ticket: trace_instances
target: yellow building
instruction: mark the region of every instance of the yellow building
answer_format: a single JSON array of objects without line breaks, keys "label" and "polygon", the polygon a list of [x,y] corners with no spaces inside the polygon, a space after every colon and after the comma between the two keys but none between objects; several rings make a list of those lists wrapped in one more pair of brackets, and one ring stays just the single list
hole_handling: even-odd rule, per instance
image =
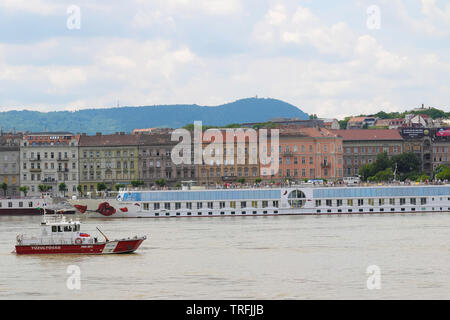
[{"label": "yellow building", "polygon": [[105,183],[108,190],[116,190],[115,186],[119,184],[129,185],[134,180],[138,180],[138,136],[133,134],[126,134],[122,132],[111,135],[103,135],[99,132],[94,136],[89,136],[83,133],[80,137],[79,148],[79,171],[80,183],[83,193],[98,191],[96,186],[100,183]]}]

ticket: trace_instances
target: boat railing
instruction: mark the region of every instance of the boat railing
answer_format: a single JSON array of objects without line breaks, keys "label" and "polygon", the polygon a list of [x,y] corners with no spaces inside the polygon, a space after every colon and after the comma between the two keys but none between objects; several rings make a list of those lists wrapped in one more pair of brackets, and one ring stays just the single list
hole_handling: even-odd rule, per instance
[{"label": "boat railing", "polygon": [[[401,181],[383,182],[369,182],[347,183],[340,181],[342,182],[326,182],[322,183],[318,182],[298,183],[285,183],[263,184],[244,184],[235,185],[231,184],[226,186],[216,185],[218,186],[194,186],[186,190],[196,191],[207,190],[227,190],[231,189],[235,190],[244,189],[268,189],[291,188],[314,188],[353,187],[372,187],[383,186],[387,187],[392,186],[416,186],[447,185],[449,181],[431,181],[427,183],[425,182],[405,182]],[[173,187],[168,187],[158,188],[154,187],[150,188],[138,187],[140,188],[124,188],[120,189],[120,192],[147,191],[181,191],[187,188]],[[107,198],[116,199],[118,192],[109,192],[104,194],[93,194],[81,197],[78,198],[99,199],[103,199]]]}]

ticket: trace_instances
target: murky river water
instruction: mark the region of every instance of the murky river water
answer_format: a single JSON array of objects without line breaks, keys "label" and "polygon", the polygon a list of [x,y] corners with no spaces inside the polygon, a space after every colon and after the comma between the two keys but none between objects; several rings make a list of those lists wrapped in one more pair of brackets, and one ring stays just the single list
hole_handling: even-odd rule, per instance
[{"label": "murky river water", "polygon": [[[83,231],[97,235],[95,227],[99,226],[111,239],[145,234],[149,237],[135,254],[90,256],[71,255],[63,256],[18,256],[12,253],[17,233],[33,234],[39,232],[40,217],[0,217],[0,299],[401,299],[450,299],[450,213],[434,213],[436,214],[325,216],[234,217],[107,220],[83,217]],[[72,290],[67,287],[69,265],[79,266],[81,273],[81,288]],[[377,275],[367,273],[367,268],[373,264],[380,269],[379,289],[368,290],[367,279]]]}]

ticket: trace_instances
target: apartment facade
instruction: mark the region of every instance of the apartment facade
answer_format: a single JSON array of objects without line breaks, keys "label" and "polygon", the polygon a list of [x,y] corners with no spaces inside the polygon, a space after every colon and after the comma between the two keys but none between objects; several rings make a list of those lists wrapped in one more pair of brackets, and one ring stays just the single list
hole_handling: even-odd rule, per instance
[{"label": "apartment facade", "polygon": [[[38,185],[45,185],[50,187],[50,192],[54,195],[76,195],[78,182],[78,137],[69,132],[47,132],[43,133],[29,133],[24,135],[20,147],[20,185],[28,187],[28,195],[35,196],[42,194]],[[63,182],[66,186],[66,192],[59,191],[59,186]]]},{"label": "apartment facade", "polygon": [[189,161],[179,163],[175,163],[172,159],[172,152],[175,146],[181,142],[171,140],[171,136],[170,132],[164,133],[157,133],[138,134],[138,153],[139,157],[138,162],[139,180],[143,181],[145,187],[151,187],[155,186],[155,181],[163,179],[168,186],[174,186],[182,181],[189,180],[195,180],[197,176],[196,171],[196,167],[193,160],[193,145],[190,141],[181,143],[188,143],[185,145],[179,145],[185,150],[189,150]]},{"label": "apartment facade", "polygon": [[[260,168],[258,160],[258,131],[252,129],[242,128],[236,128],[234,129],[223,129],[212,131],[210,130],[203,132],[201,145],[202,151],[202,163],[197,165],[198,181],[200,186],[213,186],[234,183],[242,179],[247,183],[253,184],[260,176]],[[220,136],[217,141],[216,136]]]},{"label": "apartment facade", "polygon": [[93,136],[89,136],[83,133],[79,139],[78,158],[79,156],[79,173],[81,189],[83,194],[97,191],[98,183],[105,183],[108,191],[116,190],[116,185],[120,184],[128,185],[134,180],[138,180],[139,176],[138,171],[138,136],[134,134],[126,134],[122,132],[109,135],[102,135],[100,132]]},{"label": "apartment facade", "polygon": [[0,184],[6,183],[7,188],[6,193],[2,190],[0,190],[0,197],[6,196],[9,197],[16,197],[20,196],[20,144],[22,138],[22,134],[5,133],[1,133],[0,138]]},{"label": "apartment facade", "polygon": [[390,156],[396,155],[403,152],[403,139],[397,130],[391,130],[387,129],[381,130],[357,130],[334,130],[333,132],[337,134],[343,138],[343,157],[344,163],[343,165],[345,177],[357,176],[361,166],[375,162],[378,154],[385,152]]},{"label": "apartment facade", "polygon": [[[309,179],[317,179],[338,180],[343,178],[343,161],[342,157],[343,151],[343,147],[342,138],[327,129],[321,128],[311,128],[281,127],[279,135],[279,167],[277,172],[266,172],[264,163],[262,170],[265,180],[269,179],[278,182],[297,181]],[[272,155],[270,161],[276,161]],[[271,146],[271,153],[273,153],[273,147]]]}]

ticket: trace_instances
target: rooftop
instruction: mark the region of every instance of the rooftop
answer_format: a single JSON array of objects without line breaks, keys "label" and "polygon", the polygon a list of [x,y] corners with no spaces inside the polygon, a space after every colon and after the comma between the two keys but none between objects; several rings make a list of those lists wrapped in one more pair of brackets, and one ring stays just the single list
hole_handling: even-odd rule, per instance
[{"label": "rooftop", "polygon": [[394,129],[375,130],[367,129],[353,130],[330,130],[340,136],[345,140],[352,140],[356,141],[369,140],[403,140],[398,130]]},{"label": "rooftop", "polygon": [[80,147],[101,146],[137,146],[138,142],[139,136],[134,134],[127,134],[123,133],[118,133],[110,135],[103,135],[99,133],[93,136],[89,136],[85,134],[80,135],[79,145]]}]

